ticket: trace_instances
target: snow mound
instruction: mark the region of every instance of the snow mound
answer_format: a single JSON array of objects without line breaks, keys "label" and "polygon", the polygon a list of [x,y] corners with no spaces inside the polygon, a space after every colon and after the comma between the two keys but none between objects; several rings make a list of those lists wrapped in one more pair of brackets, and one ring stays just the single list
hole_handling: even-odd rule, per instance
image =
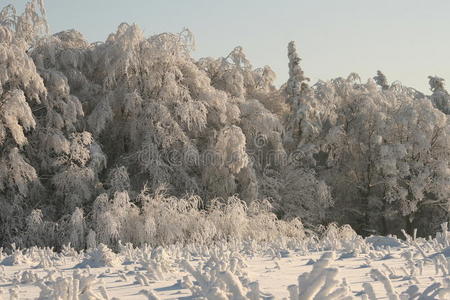
[{"label": "snow mound", "polygon": [[28,265],[32,263],[31,259],[25,255],[24,254],[22,250],[18,249],[15,248],[15,245],[13,245],[13,250],[12,254],[7,256],[1,261],[0,265],[7,266],[24,265]]},{"label": "snow mound", "polygon": [[339,260],[347,259],[349,258],[353,258],[357,257],[357,253],[356,253],[353,251],[349,252],[345,252],[340,255],[338,259]]},{"label": "snow mound", "polygon": [[402,246],[402,242],[398,239],[394,237],[390,236],[370,236],[365,239],[366,243],[372,244],[372,246],[376,248],[387,247],[400,247]]},{"label": "snow mound", "polygon": [[122,261],[119,256],[116,255],[113,251],[103,244],[99,244],[98,248],[89,249],[85,257],[82,262],[75,266],[74,268],[85,268],[89,266],[93,268],[108,267],[116,267],[121,265]]}]

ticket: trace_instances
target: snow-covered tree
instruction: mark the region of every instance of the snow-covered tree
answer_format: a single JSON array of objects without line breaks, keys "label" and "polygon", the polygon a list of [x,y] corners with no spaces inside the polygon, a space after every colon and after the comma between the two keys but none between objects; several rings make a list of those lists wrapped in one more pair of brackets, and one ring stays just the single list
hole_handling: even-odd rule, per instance
[{"label": "snow-covered tree", "polygon": [[[434,182],[443,182],[447,180],[446,170],[448,165],[447,120],[446,116],[433,107],[428,99],[417,99],[406,89],[391,88],[382,90],[377,89],[374,82],[359,84],[349,79],[345,80],[333,80],[329,86],[333,91],[327,93],[333,97],[338,117],[335,126],[330,129],[320,147],[326,158],[324,169],[318,169],[319,175],[332,187],[333,195],[336,200],[336,213],[341,208],[347,210],[343,215],[355,220],[367,230],[372,229],[388,232],[405,216],[405,225],[411,228],[411,224],[418,212],[428,207],[439,206],[446,212],[448,198],[445,185],[438,184],[440,191],[434,190]],[[315,155],[319,161],[321,155]]]},{"label": "snow-covered tree", "polygon": [[27,145],[30,143],[29,136],[32,131],[36,129],[36,119],[33,113],[33,107],[39,104],[46,94],[42,78],[38,75],[32,59],[28,56],[26,52],[41,20],[35,9],[36,1],[28,3],[24,14],[17,16],[13,6],[7,6],[0,13],[0,133],[0,201],[2,208],[0,216],[1,242],[11,241],[17,237],[23,224],[23,220],[30,207],[30,202],[36,201],[42,193],[41,184],[37,171],[26,156]]},{"label": "snow-covered tree", "polygon": [[[387,129],[384,137],[385,141],[380,150],[380,156],[381,162],[380,167],[385,186],[384,191],[384,199],[389,203],[398,203],[400,214],[406,218],[407,229],[412,232],[412,223],[420,210],[435,207],[442,211],[446,212],[449,206],[450,192],[449,186],[450,162],[449,122],[445,114],[434,108],[428,99],[416,100],[411,99],[406,103],[401,103],[399,107],[390,113],[388,123],[390,125]],[[438,226],[437,221],[433,226]]]},{"label": "snow-covered tree", "polygon": [[[15,39],[19,39],[26,43],[33,43],[40,37],[48,33],[48,26],[46,18],[46,14],[44,0],[32,0],[26,3],[24,12],[20,15],[17,15],[15,7],[13,5],[9,5],[3,8],[0,12],[0,25],[2,28],[0,31],[6,33],[7,28],[13,32],[14,32]],[[9,37],[9,34],[5,35]]]},{"label": "snow-covered tree", "polygon": [[390,89],[389,88],[389,84],[387,80],[387,78],[379,69],[377,72],[377,75],[374,77],[373,78],[378,85],[384,90]]},{"label": "snow-covered tree", "polygon": [[281,117],[286,113],[287,107],[279,90],[274,86],[274,82],[276,75],[269,66],[254,69],[246,56],[242,47],[238,46],[233,49],[227,56],[215,59],[210,57],[200,59],[197,63],[200,69],[206,72],[211,81],[211,85],[215,88],[224,91],[232,97],[251,99],[258,99],[267,109]]},{"label": "snow-covered tree", "polygon": [[[295,44],[292,40],[288,46],[289,70],[289,78],[285,86],[286,101],[289,105],[291,109],[286,122],[286,128],[285,143],[287,148],[291,151],[295,151],[295,149],[315,142],[322,133],[326,131],[333,121],[334,103],[330,102],[326,97],[321,97],[319,100],[315,94],[315,90],[308,85],[309,78],[305,77],[303,71],[300,66],[300,59],[297,53]],[[320,81],[318,84],[321,85]]]},{"label": "snow-covered tree", "polygon": [[282,192],[282,201],[279,208],[286,218],[299,217],[303,223],[313,227],[315,225],[326,220],[327,209],[333,206],[333,202],[329,187],[324,181],[318,179],[314,171],[307,168],[299,168],[291,167],[284,172],[285,179],[283,183]]},{"label": "snow-covered tree", "polygon": [[[390,85],[382,71],[364,84],[354,72],[347,77],[309,84],[300,64],[300,59],[294,41],[288,44],[289,80],[279,88],[275,85],[275,74],[269,66],[254,68],[241,46],[236,47],[224,57],[195,59],[190,55],[195,45],[193,34],[187,28],[178,33],[164,33],[148,36],[135,24],[122,23],[105,41],[91,44],[77,31],[69,29],[49,36],[43,0],[31,0],[26,6],[23,14],[18,14],[12,5],[0,10],[0,217],[0,245],[16,242],[20,245],[52,245],[59,247],[70,242],[76,249],[105,243],[116,248],[120,242],[166,244],[178,241],[210,241],[232,236],[269,238],[256,232],[259,225],[272,234],[277,222],[273,213],[288,219],[301,218],[309,227],[330,221],[349,222],[360,232],[395,232],[397,228],[420,225],[424,233],[435,231],[432,227],[448,218],[449,180],[449,96],[440,77],[428,77],[433,95],[428,96],[394,81]],[[431,214],[435,222],[425,222]]]},{"label": "snow-covered tree", "polygon": [[447,115],[450,114],[450,96],[444,86],[444,79],[436,76],[428,76],[429,80],[430,88],[433,93],[431,96],[431,99],[436,108],[437,108]]},{"label": "snow-covered tree", "polygon": [[289,65],[288,63],[289,71],[289,78],[286,84],[287,101],[292,107],[294,111],[297,107],[300,101],[302,96],[302,92],[305,92],[308,88],[307,82],[309,81],[309,78],[305,77],[303,71],[300,66],[301,59],[298,55],[296,48],[295,42],[291,41],[288,45],[288,53]]}]

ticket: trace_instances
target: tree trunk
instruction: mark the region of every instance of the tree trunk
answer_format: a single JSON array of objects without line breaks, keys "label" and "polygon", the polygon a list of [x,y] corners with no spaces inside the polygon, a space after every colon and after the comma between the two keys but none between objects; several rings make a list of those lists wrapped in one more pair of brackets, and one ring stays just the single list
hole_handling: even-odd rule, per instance
[{"label": "tree trunk", "polygon": [[412,236],[413,235],[414,227],[413,229],[413,224],[411,220],[411,215],[408,215],[404,217],[405,223],[405,229],[406,233]]}]

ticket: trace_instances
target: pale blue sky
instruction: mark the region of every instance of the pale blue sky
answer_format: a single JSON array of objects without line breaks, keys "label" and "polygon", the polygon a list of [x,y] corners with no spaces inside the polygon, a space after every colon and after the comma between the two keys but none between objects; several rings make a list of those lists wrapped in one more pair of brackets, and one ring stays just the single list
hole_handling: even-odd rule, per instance
[{"label": "pale blue sky", "polygon": [[[130,0],[126,1],[112,0],[45,0],[51,32],[74,28],[83,33],[89,41],[103,41],[121,22],[136,23],[149,35],[166,31],[178,32],[184,27],[191,29],[196,36],[197,50],[193,53],[194,57],[213,56],[224,56],[236,46],[241,44],[254,67],[269,65],[277,72],[277,84],[287,80],[287,67],[286,46],[291,39],[296,41],[305,74],[315,80],[346,76],[351,72],[358,72],[364,80],[375,75],[377,69],[382,69],[390,81],[399,80],[403,83],[428,93],[427,75],[438,75],[450,82],[450,0],[380,0],[376,1],[352,0],[305,1],[301,0],[226,0],[220,1],[208,0]],[[12,3],[21,9],[26,0],[0,0],[0,7]]]}]

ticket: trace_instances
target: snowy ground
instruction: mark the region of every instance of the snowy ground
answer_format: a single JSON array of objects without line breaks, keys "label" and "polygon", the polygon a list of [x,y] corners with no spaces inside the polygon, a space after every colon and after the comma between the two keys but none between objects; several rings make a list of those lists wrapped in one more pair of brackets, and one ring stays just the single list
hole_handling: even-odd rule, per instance
[{"label": "snowy ground", "polygon": [[[0,275],[0,286],[3,299],[108,299],[194,299],[198,298],[219,299],[280,299],[293,297],[300,299],[359,299],[450,299],[449,283],[450,251],[447,237],[438,233],[437,238],[428,240],[411,238],[406,241],[393,238],[363,239],[357,236],[345,239],[336,237],[329,237],[319,241],[255,245],[249,243],[233,244],[222,244],[215,247],[196,246],[160,248],[140,248],[124,247],[117,255],[104,246],[80,254],[69,248],[58,254],[48,249],[31,248],[24,251],[17,250],[11,255],[3,254]],[[430,286],[427,297],[422,292]],[[370,294],[372,287],[376,296]],[[300,292],[299,296],[293,295]]]}]

